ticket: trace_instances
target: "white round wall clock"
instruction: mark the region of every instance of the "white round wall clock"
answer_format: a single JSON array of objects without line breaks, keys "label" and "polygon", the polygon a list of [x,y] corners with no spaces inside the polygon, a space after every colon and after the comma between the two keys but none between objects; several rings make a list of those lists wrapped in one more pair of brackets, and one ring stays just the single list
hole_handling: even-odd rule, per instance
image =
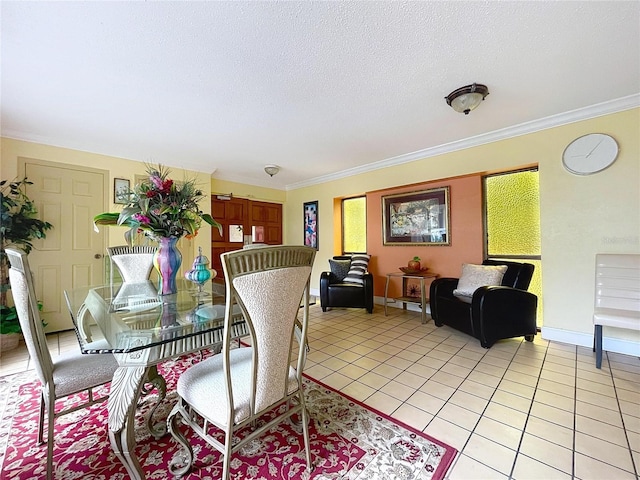
[{"label": "white round wall clock", "polygon": [[595,173],[603,170],[610,166],[616,159],[618,154],[618,145],[614,138],[608,135],[599,133],[592,133],[577,138],[570,143],[565,149],[563,153],[562,160],[564,166],[569,172],[579,175],[586,175]]}]

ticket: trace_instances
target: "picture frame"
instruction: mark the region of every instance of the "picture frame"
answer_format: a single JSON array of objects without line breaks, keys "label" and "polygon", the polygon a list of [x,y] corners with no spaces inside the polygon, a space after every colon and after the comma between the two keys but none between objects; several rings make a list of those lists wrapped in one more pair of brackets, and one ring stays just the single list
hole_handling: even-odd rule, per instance
[{"label": "picture frame", "polygon": [[114,178],[114,204],[127,204],[129,196],[128,194],[130,191],[130,179]]},{"label": "picture frame", "polygon": [[303,203],[303,231],[304,245],[317,249],[318,249],[318,201],[312,201]]},{"label": "picture frame", "polygon": [[421,287],[420,280],[413,278],[403,278],[403,286],[404,290],[403,294],[405,297],[412,298],[421,299]]},{"label": "picture frame", "polygon": [[383,228],[383,245],[425,245],[429,246],[450,245],[450,221],[449,198],[449,186],[432,189],[382,196]]}]

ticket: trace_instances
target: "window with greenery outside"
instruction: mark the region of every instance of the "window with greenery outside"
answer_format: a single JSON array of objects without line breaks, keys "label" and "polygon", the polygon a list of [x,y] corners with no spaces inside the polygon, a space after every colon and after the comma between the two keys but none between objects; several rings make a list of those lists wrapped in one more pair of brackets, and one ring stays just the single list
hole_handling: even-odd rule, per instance
[{"label": "window with greenery outside", "polygon": [[[7,294],[10,287],[8,276],[9,265],[8,258],[5,252],[5,248],[10,247],[20,248],[29,254],[33,247],[32,240],[46,238],[46,231],[54,227],[50,223],[36,218],[37,212],[35,204],[26,194],[26,186],[34,184],[25,177],[21,180],[12,182],[3,179],[0,183],[0,198],[1,202],[0,217],[0,334],[9,333],[17,333],[21,331],[17,316],[15,307],[8,305]],[[40,303],[39,309],[43,308]]]}]

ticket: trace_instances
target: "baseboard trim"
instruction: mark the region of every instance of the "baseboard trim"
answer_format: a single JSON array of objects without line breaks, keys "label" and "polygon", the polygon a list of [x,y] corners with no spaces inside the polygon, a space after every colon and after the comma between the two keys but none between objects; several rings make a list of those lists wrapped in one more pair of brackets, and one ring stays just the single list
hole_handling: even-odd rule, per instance
[{"label": "baseboard trim", "polygon": [[[406,310],[420,313],[421,311],[419,305],[410,303],[406,305]],[[403,307],[402,302],[390,302],[390,300],[387,304],[387,308],[393,308],[402,309]],[[374,304],[384,306],[384,297],[380,297],[374,296]],[[426,308],[426,313],[430,315],[430,305],[431,304],[427,303]]]},{"label": "baseboard trim", "polygon": [[[589,348],[593,348],[593,334],[590,334],[553,328],[543,326],[541,330],[542,339],[561,342]],[[633,356],[640,357],[640,343],[635,341],[603,336],[603,350]]]},{"label": "baseboard trim", "polygon": [[[593,348],[593,334],[571,331],[543,326],[541,330],[542,339],[575,345],[589,348]],[[627,340],[603,336],[603,350],[633,356],[640,357],[640,343],[632,340]],[[395,303],[387,303],[387,308],[393,308],[402,309],[403,305],[400,301]],[[384,306],[384,297],[374,296],[374,304]],[[417,312],[421,311],[418,305],[412,304],[407,304],[407,310]],[[426,305],[426,311],[430,316],[430,305]],[[311,294],[319,296],[319,290],[315,293],[312,289]]]}]

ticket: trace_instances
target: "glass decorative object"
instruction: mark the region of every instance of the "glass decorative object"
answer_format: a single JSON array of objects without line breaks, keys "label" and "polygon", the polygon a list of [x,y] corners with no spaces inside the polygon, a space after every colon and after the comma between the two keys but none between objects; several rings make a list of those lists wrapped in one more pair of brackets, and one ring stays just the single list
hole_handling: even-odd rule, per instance
[{"label": "glass decorative object", "polygon": [[208,268],[209,262],[208,258],[202,254],[202,248],[199,246],[199,254],[194,260],[191,270],[187,271],[185,274],[185,278],[198,286],[198,295],[200,296],[204,294],[203,289],[205,283],[217,275],[216,271]]}]

